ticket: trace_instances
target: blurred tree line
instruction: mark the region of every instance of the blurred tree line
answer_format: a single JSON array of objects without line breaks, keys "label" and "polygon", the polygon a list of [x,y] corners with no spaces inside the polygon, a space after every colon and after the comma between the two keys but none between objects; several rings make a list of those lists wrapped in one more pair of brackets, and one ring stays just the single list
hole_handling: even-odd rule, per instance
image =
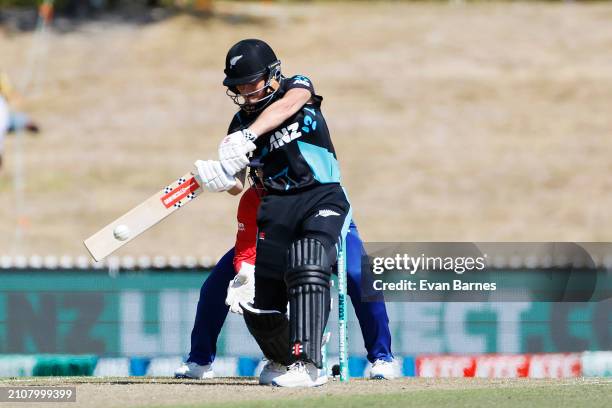
[{"label": "blurred tree line", "polygon": [[[60,13],[73,14],[80,14],[95,11],[104,11],[127,7],[131,8],[140,7],[163,7],[197,9],[203,10],[209,8],[213,0],[56,0],[53,1],[55,11]],[[10,7],[27,8],[39,7],[43,0],[0,0],[0,8]]]}]

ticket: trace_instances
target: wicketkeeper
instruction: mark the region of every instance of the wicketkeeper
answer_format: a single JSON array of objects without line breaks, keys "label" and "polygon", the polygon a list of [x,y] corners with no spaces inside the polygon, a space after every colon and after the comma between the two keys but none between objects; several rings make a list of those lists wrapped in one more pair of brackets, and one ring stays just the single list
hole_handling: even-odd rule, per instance
[{"label": "wicketkeeper", "polygon": [[[254,273],[257,233],[256,216],[261,198],[265,193],[258,185],[258,181],[241,196],[237,217],[238,228],[235,247],[231,249],[220,259],[202,286],[191,337],[191,347],[187,361],[176,370],[175,378],[214,378],[213,364],[216,354],[216,343],[230,306],[233,313],[243,313],[238,301],[242,299],[252,299],[254,292]],[[391,350],[391,337],[388,318],[384,302],[361,302],[361,258],[365,251],[356,226],[352,221],[346,238],[347,290],[353,304],[361,329],[368,359],[372,364],[369,377],[379,379],[393,379],[397,374]],[[270,385],[275,378],[286,373],[287,367],[270,359],[265,365],[259,377],[260,385]],[[234,188],[234,182],[228,182],[223,188]],[[211,166],[210,162],[200,163],[199,168]],[[206,173],[202,173],[203,179],[206,179]],[[212,189],[219,189],[218,185]]]}]

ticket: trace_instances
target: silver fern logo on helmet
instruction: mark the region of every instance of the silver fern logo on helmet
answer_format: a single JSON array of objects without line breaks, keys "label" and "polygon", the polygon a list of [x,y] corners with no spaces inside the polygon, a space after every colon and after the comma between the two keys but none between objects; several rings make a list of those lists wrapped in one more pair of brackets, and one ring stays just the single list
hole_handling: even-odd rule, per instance
[{"label": "silver fern logo on helmet", "polygon": [[233,68],[236,64],[243,56],[244,55],[239,55],[232,58],[231,57],[230,64],[230,68]]}]

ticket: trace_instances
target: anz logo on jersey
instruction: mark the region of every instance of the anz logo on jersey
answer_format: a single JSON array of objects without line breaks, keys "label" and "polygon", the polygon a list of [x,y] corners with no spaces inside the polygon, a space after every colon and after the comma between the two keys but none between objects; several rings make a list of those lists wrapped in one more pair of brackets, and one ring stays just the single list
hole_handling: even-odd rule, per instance
[{"label": "anz logo on jersey", "polygon": [[299,75],[295,75],[297,76],[293,77],[293,84],[298,84],[303,85],[308,87],[312,87],[311,86],[310,80],[307,77]]},{"label": "anz logo on jersey", "polygon": [[299,130],[299,122],[295,122],[280,130],[273,133],[270,137],[270,152],[285,145],[302,136],[302,134]]}]

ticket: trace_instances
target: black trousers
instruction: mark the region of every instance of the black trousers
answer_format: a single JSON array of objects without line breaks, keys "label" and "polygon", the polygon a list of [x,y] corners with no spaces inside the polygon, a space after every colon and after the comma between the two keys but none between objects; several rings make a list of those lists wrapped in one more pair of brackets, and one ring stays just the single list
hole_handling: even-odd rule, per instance
[{"label": "black trousers", "polygon": [[[299,359],[309,362],[320,368],[322,364],[321,345],[322,337],[329,315],[329,286],[325,287],[324,276],[328,278],[337,257],[337,245],[340,241],[343,227],[349,223],[350,206],[342,189],[338,183],[318,186],[298,193],[285,195],[269,194],[262,199],[257,215],[258,234],[256,254],[254,307],[258,309],[276,310],[286,314],[288,299],[291,304],[289,320],[289,332],[278,338],[274,337],[280,348],[280,356],[286,355],[282,349],[285,345],[291,361]],[[325,256],[316,256],[318,279],[315,284],[310,285],[312,278],[309,270],[298,269],[291,271],[291,292],[288,293],[286,282],[289,249],[293,242],[304,238],[315,239],[322,244]],[[307,247],[309,251],[320,251],[321,247],[316,243],[310,242]],[[304,276],[298,276],[301,272]]]},{"label": "black trousers", "polygon": [[257,219],[258,233],[256,254],[255,276],[279,280],[283,281],[287,266],[287,255],[290,244],[301,238],[315,238],[323,244],[331,267],[337,257],[336,246],[339,241],[345,221],[350,210],[350,205],[343,190],[338,183],[320,185],[302,192],[286,195],[268,194],[263,198],[258,211]]}]

